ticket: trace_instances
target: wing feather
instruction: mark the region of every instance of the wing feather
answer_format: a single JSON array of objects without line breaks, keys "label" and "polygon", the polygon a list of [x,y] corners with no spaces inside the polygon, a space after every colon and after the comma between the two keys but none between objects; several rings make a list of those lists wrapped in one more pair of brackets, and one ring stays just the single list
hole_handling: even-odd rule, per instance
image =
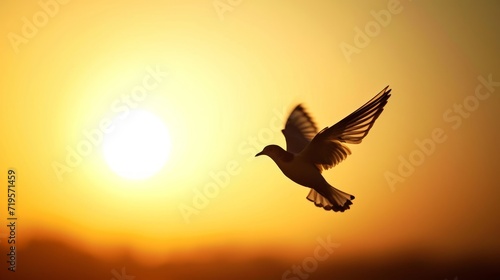
[{"label": "wing feather", "polygon": [[390,96],[391,89],[387,86],[372,99],[355,111],[331,127],[327,127],[320,131],[303,150],[302,155],[312,161],[317,166],[319,170],[323,170],[331,168],[345,159],[352,152],[342,143],[356,144],[361,143],[362,139],[366,136],[381,113]]},{"label": "wing feather", "polygon": [[287,151],[296,154],[300,153],[309,143],[317,133],[317,127],[312,119],[305,110],[301,104],[298,104],[291,113],[287,120],[285,127],[282,131],[285,137],[287,146]]}]

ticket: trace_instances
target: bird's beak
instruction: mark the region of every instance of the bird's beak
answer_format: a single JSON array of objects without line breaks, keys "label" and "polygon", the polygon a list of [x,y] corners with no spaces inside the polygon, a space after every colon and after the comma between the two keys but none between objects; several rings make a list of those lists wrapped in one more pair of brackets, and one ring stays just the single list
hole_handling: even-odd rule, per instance
[{"label": "bird's beak", "polygon": [[263,151],[262,151],[258,153],[254,156],[256,157],[262,155],[263,155]]}]

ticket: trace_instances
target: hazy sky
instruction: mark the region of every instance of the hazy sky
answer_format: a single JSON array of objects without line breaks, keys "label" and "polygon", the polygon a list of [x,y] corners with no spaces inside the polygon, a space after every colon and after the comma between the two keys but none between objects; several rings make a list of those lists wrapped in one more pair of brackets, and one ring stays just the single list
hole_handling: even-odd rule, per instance
[{"label": "hazy sky", "polygon": [[[0,3],[1,26],[0,55],[2,65],[0,79],[0,170],[1,174],[0,219],[1,256],[8,252],[5,240],[7,207],[7,169],[14,168],[17,173],[17,250],[27,255],[18,257],[19,270],[29,270],[32,244],[59,244],[96,259],[96,265],[102,262],[106,274],[88,276],[94,279],[110,279],[124,251],[130,255],[130,261],[140,265],[166,265],[180,260],[190,262],[213,260],[215,251],[231,259],[272,258],[286,267],[268,277],[282,277],[286,269],[314,255],[315,248],[328,240],[338,245],[328,265],[359,259],[389,259],[393,256],[415,254],[426,260],[456,263],[472,256],[485,261],[500,258],[499,148],[500,38],[499,4],[495,1],[239,1],[235,0],[179,1],[10,1]],[[350,145],[352,155],[324,176],[332,185],[356,196],[351,209],[343,213],[325,212],[304,198],[309,191],[288,180],[269,158],[253,158],[266,144],[286,144],[280,131],[290,111],[298,102],[305,105],[320,129],[333,124],[369,100],[388,84],[392,89],[392,98],[361,145]],[[127,180],[113,173],[103,158],[100,140],[92,144],[89,153],[74,155],[85,140],[106,121],[131,108],[146,110],[161,119],[170,133],[172,153],[161,172],[146,180]],[[131,93],[148,78],[155,83],[140,100]],[[460,277],[460,272],[451,270],[437,279]],[[2,256],[0,275],[7,273],[7,266]],[[316,277],[325,268],[319,260]],[[138,267],[134,275],[144,280]],[[165,279],[153,274],[147,279]]]}]

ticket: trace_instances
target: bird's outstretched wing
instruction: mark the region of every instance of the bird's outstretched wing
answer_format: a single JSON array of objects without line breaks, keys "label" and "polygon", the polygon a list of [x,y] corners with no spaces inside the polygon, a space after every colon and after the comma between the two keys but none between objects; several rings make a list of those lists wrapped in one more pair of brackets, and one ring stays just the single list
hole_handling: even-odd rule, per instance
[{"label": "bird's outstretched wing", "polygon": [[351,153],[348,147],[342,143],[356,144],[361,143],[362,139],[366,136],[376,120],[381,113],[390,96],[390,90],[387,86],[373,98],[361,107],[331,127],[327,127],[320,131],[304,149],[301,155],[308,159],[312,162],[316,164],[319,170],[328,169],[336,165],[346,158]]},{"label": "bird's outstretched wing", "polygon": [[313,120],[307,113],[301,104],[298,104],[295,108],[291,113],[287,120],[285,127],[282,131],[285,137],[287,146],[287,151],[296,154],[300,153],[309,143],[317,133],[317,128]]}]

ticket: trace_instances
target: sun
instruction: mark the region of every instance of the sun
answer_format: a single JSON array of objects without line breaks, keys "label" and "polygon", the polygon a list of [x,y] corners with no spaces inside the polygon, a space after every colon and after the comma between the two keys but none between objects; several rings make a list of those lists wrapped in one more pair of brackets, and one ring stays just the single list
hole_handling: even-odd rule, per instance
[{"label": "sun", "polygon": [[170,153],[171,143],[168,131],[162,120],[151,113],[143,110],[132,110],[115,118],[112,123],[112,131],[105,135],[103,142],[102,150],[104,158],[111,170],[123,178],[134,180],[139,180],[148,178],[160,171],[167,161]]}]

